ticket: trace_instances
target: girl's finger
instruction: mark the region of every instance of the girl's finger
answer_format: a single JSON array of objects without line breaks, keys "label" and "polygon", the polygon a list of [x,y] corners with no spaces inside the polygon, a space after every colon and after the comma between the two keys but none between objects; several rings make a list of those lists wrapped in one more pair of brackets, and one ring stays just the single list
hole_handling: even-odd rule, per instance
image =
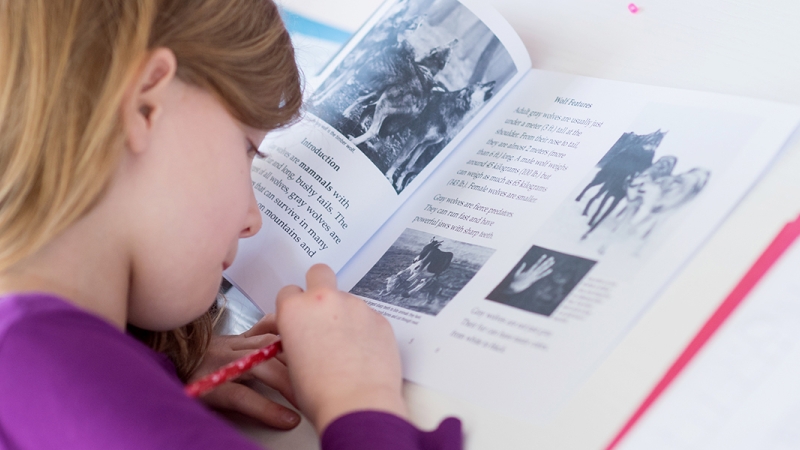
[{"label": "girl's finger", "polygon": [[248,330],[241,334],[245,337],[250,337],[258,335],[269,334],[277,334],[277,327],[275,314],[267,314],[255,324]]},{"label": "girl's finger", "polygon": [[[204,360],[204,365],[193,374],[189,381],[190,382],[196,381],[201,378],[215,371],[228,364],[252,354],[257,350],[270,343],[266,343],[261,346],[252,345],[241,348],[234,348],[233,345],[228,349],[223,352],[215,351],[213,353],[210,351]],[[236,378],[245,380],[252,378],[249,371]],[[278,340],[276,336],[272,336],[273,342]],[[255,340],[253,337],[251,340]]]},{"label": "girl's finger", "polygon": [[273,358],[279,361],[283,364],[286,365],[287,363],[286,355],[284,352],[280,352]]},{"label": "girl's finger", "polygon": [[260,381],[271,388],[276,390],[287,400],[293,405],[297,406],[289,375],[288,368],[280,361],[274,359],[265,362],[254,367],[251,371],[252,377]]},{"label": "girl's finger", "polygon": [[261,335],[255,335],[251,337],[238,339],[230,342],[230,349],[236,351],[252,351],[260,349],[273,343],[279,340],[279,337],[274,334],[263,334]]},{"label": "girl's finger", "polygon": [[300,415],[290,409],[272,401],[245,385],[237,383],[226,383],[203,397],[203,401],[213,407],[237,412],[260,421],[267,425],[275,428],[287,430],[296,427],[300,422]]},{"label": "girl's finger", "polygon": [[329,266],[322,264],[316,264],[310,268],[306,275],[307,286],[309,290],[316,288],[322,288],[337,289],[337,282],[335,274]]},{"label": "girl's finger", "polygon": [[294,285],[289,285],[282,288],[278,293],[276,297],[276,306],[279,311],[280,309],[279,305],[287,299],[298,295],[304,293],[303,289],[298,286]]}]

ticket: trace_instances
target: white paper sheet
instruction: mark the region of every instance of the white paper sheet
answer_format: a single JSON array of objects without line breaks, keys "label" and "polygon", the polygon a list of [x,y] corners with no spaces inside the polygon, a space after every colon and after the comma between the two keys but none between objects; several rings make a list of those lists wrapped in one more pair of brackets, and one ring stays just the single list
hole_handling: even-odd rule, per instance
[{"label": "white paper sheet", "polygon": [[800,245],[795,242],[706,345],[633,429],[619,449],[640,449],[656,450],[679,449],[728,450],[743,449],[784,450],[800,448],[800,384],[797,380],[800,372],[800,279],[797,275],[800,264]]},{"label": "white paper sheet", "polygon": [[[392,321],[405,358],[406,378],[512,416],[545,424],[582,383],[763,173],[798,123],[796,108],[703,93],[672,90],[537,71],[533,71],[438,171],[341,273],[342,285],[367,299]],[[453,254],[450,272],[440,275],[438,285],[416,293],[392,291],[403,270],[432,238],[442,242],[438,249]],[[614,160],[613,153],[625,139],[642,141],[649,139],[658,141],[648,163],[651,168],[630,176],[638,155]],[[615,203],[612,194],[622,189],[624,197],[594,230],[590,224],[603,200],[607,201],[597,220]],[[514,282],[528,289],[514,293]]]}]

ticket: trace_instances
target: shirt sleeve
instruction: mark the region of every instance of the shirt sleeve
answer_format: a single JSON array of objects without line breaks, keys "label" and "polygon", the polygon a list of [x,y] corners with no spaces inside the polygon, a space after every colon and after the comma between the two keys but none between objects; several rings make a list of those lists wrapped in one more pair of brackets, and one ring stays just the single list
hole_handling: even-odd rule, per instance
[{"label": "shirt sleeve", "polygon": [[442,421],[437,429],[429,432],[421,431],[405,420],[392,414],[375,411],[359,411],[342,416],[333,421],[324,431],[321,440],[321,450],[461,450],[463,444],[462,439],[461,422],[455,418],[448,418]]},{"label": "shirt sleeve", "polygon": [[164,368],[149,349],[108,325],[79,314],[40,314],[23,320],[9,329],[0,345],[0,447],[14,448],[93,449],[247,449],[254,450],[259,448],[197,401],[186,396],[178,379]]}]

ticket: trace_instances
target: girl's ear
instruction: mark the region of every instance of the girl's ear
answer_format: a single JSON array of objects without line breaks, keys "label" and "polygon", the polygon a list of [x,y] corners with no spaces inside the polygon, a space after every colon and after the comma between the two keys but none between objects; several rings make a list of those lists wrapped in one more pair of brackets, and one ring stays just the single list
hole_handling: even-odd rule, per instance
[{"label": "girl's ear", "polygon": [[148,149],[153,125],[162,117],[170,83],[174,80],[177,68],[177,61],[173,52],[166,48],[158,48],[151,53],[126,91],[122,106],[122,118],[125,129],[127,150],[136,153],[142,153]]}]

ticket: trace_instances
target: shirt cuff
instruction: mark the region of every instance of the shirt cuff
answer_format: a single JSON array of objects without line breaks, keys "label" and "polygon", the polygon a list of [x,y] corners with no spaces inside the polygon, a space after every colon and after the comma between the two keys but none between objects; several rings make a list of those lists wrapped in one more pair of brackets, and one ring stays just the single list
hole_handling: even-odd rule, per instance
[{"label": "shirt cuff", "polygon": [[323,450],[462,450],[462,433],[460,420],[452,417],[444,419],[435,431],[425,432],[420,430],[410,423],[399,417],[389,413],[377,411],[358,411],[341,416],[328,425],[321,438],[321,446]]}]

